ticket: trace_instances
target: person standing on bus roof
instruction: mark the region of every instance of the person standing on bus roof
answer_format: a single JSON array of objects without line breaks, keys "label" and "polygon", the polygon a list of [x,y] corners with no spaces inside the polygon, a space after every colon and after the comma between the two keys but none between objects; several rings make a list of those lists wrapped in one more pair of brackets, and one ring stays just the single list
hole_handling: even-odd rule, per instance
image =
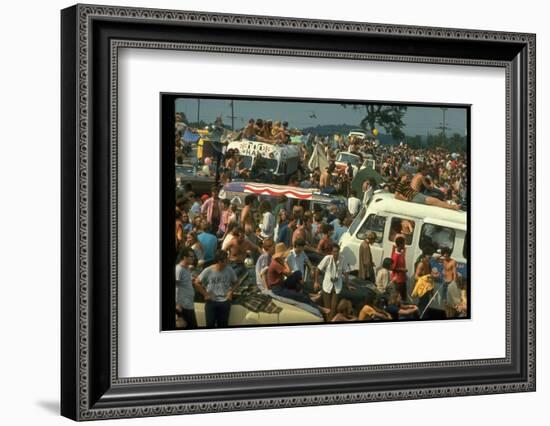
[{"label": "person standing on bus roof", "polygon": [[250,118],[247,125],[244,129],[243,132],[243,138],[253,141],[256,139],[256,131],[255,122],[253,118]]},{"label": "person standing on bus roof", "polygon": [[351,192],[351,197],[348,199],[347,204],[348,210],[351,216],[354,217],[357,215],[361,207],[361,200],[357,197],[357,193],[354,189]]}]

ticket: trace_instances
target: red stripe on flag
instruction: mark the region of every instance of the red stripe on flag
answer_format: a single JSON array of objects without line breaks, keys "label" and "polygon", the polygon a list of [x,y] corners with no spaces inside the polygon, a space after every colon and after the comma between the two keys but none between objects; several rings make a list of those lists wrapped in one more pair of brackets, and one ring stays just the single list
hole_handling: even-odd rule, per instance
[{"label": "red stripe on flag", "polygon": [[277,196],[285,195],[294,198],[305,200],[312,198],[312,194],[307,192],[300,192],[297,190],[278,190],[265,186],[266,187],[261,186],[245,185],[245,192],[250,192],[258,194]]}]

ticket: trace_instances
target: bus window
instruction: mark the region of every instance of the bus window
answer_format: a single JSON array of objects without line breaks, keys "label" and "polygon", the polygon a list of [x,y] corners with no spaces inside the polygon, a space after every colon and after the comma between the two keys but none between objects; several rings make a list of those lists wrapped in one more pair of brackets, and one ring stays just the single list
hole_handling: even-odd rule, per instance
[{"label": "bus window", "polygon": [[273,158],[267,158],[266,157],[264,166],[265,170],[269,170],[271,172],[276,172],[277,170],[277,160],[276,160]]},{"label": "bus window", "polygon": [[411,246],[415,227],[415,222],[409,219],[404,218],[394,217],[391,222],[391,226],[389,236],[390,241],[394,242],[397,236],[400,235],[404,236],[406,245]]},{"label": "bus window", "polygon": [[382,216],[378,216],[375,214],[370,214],[365,222],[357,234],[357,239],[366,239],[370,232],[374,232],[377,236],[376,243],[382,243],[383,239],[384,231],[385,227],[386,217]]},{"label": "bus window", "polygon": [[298,158],[296,157],[292,157],[283,162],[284,166],[284,170],[283,173],[287,174],[291,174],[295,172],[297,170],[298,166]]},{"label": "bus window", "polygon": [[254,159],[250,156],[241,155],[240,158],[244,159],[243,160],[242,164],[240,164],[240,168],[245,169],[250,169],[252,166],[253,160]]},{"label": "bus window", "polygon": [[452,253],[455,239],[455,231],[454,229],[442,226],[426,223],[423,226],[421,231],[419,245],[422,250],[431,251],[436,251],[444,247],[448,247]]}]

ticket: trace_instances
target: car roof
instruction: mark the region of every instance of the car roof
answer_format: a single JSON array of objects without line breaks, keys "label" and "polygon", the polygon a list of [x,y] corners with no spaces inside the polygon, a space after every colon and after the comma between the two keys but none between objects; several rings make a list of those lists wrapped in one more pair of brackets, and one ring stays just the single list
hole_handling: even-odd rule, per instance
[{"label": "car roof", "polygon": [[380,212],[384,211],[389,213],[419,218],[428,223],[440,224],[444,223],[449,226],[453,226],[457,228],[466,230],[467,218],[467,213],[460,210],[451,210],[440,207],[421,204],[412,202],[404,201],[396,199],[394,194],[386,192],[375,192],[372,197],[367,208]]}]

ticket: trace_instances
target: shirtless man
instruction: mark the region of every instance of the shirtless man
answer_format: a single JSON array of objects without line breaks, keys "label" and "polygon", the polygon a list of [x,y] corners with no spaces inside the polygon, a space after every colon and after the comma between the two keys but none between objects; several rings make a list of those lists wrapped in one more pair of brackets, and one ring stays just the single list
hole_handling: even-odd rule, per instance
[{"label": "shirtless man", "polygon": [[243,138],[250,140],[254,140],[256,135],[255,121],[251,118],[248,122],[247,126],[244,128],[243,133]]},{"label": "shirtless man", "polygon": [[235,227],[232,232],[233,237],[223,244],[222,250],[229,252],[229,261],[231,266],[239,277],[246,269],[244,266],[244,261],[250,251],[254,250],[260,252],[260,248],[246,238],[243,229],[240,227]]},{"label": "shirtless man", "polygon": [[441,261],[443,264],[443,275],[444,281],[442,289],[442,296],[443,300],[447,301],[447,294],[448,286],[454,282],[456,286],[457,278],[457,262],[450,257],[451,251],[449,247],[443,247],[441,250]]},{"label": "shirtless man", "polygon": [[436,206],[448,209],[456,210],[460,210],[460,205],[455,205],[449,204],[434,197],[424,195],[411,187],[413,182],[409,183],[407,174],[404,174],[400,179],[399,183],[395,186],[395,198],[400,200],[418,203],[419,204],[423,204]]},{"label": "shirtless man", "polygon": [[253,214],[252,208],[256,198],[254,195],[247,195],[244,201],[245,205],[242,209],[240,219],[240,223],[244,228],[245,234],[250,234],[255,232],[256,226]]},{"label": "shirtless man", "polygon": [[414,175],[411,181],[410,185],[414,190],[418,192],[422,192],[426,189],[430,188],[430,183],[432,182],[428,179],[427,174],[427,170],[425,169],[421,169]]},{"label": "shirtless man", "polygon": [[281,144],[285,142],[286,140],[286,135],[285,131],[282,126],[280,121],[275,121],[271,130],[271,134],[273,139],[275,140],[275,143]]},{"label": "shirtless man", "polygon": [[421,258],[417,265],[415,273],[415,278],[417,279],[421,277],[421,276],[430,275],[431,273],[431,268],[429,262],[431,255],[423,250]]},{"label": "shirtless man", "polygon": [[334,189],[333,178],[332,174],[335,169],[335,168],[334,164],[330,164],[322,173],[320,177],[320,180],[319,184],[321,191],[321,192],[330,193],[334,192]]},{"label": "shirtless man", "polygon": [[293,246],[296,242],[296,241],[300,239],[304,240],[305,244],[305,249],[308,251],[315,251],[315,247],[311,244],[312,240],[311,223],[311,218],[308,216],[304,216],[301,224],[297,225],[292,235],[291,242]]},{"label": "shirtless man", "polygon": [[330,175],[328,172],[328,167],[326,167],[322,173],[320,177],[320,188],[323,189],[326,187],[330,186]]},{"label": "shirtless man", "polygon": [[236,158],[237,164],[235,165],[234,172],[234,177],[244,178],[248,178],[250,172],[249,168],[245,167],[245,157],[241,156],[237,156]]},{"label": "shirtless man", "polygon": [[234,151],[230,149],[225,155],[225,167],[230,170],[233,175],[234,170],[237,164],[237,163]]}]

